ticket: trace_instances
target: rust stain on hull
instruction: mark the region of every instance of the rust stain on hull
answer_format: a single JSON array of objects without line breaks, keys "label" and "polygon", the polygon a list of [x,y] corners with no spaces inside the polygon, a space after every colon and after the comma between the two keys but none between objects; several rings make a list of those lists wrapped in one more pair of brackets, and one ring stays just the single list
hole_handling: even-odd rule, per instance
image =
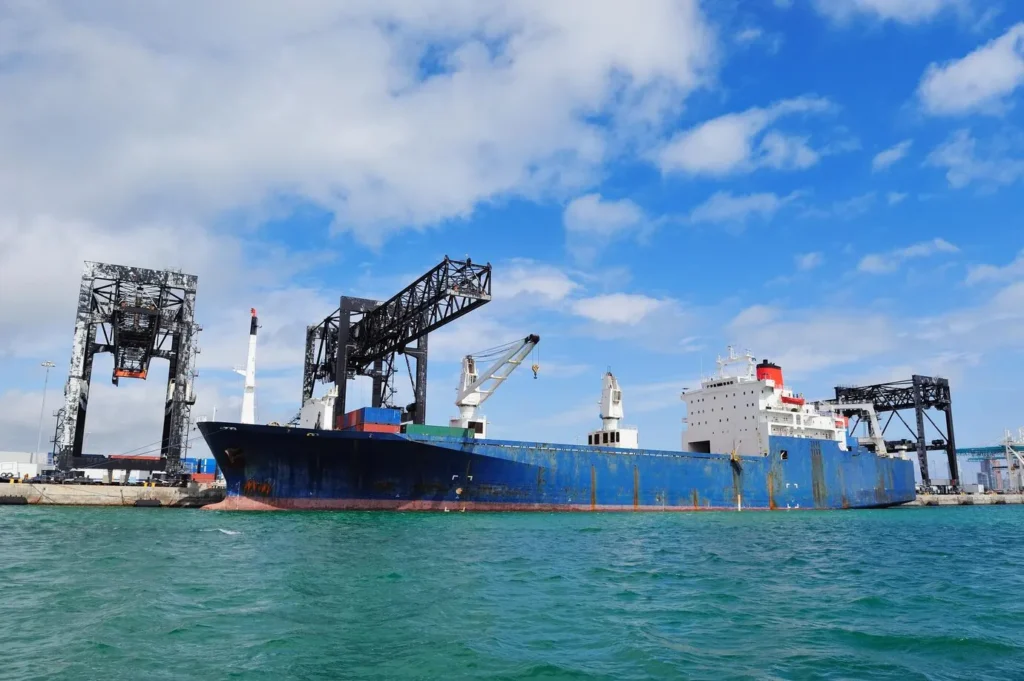
[{"label": "rust stain on hull", "polygon": [[812,493],[815,507],[820,508],[824,508],[827,504],[827,487],[825,479],[824,464],[820,447],[815,442],[811,447],[812,481]]},{"label": "rust stain on hull", "polygon": [[769,510],[776,510],[776,505],[774,497],[774,474],[770,471],[767,476],[767,486],[769,505]]},{"label": "rust stain on hull", "polygon": [[633,504],[634,508],[639,508],[639,474],[638,467],[634,465],[633,476]]},{"label": "rust stain on hull", "polygon": [[740,504],[742,488],[741,480],[742,472],[742,464],[738,457],[734,455],[730,462],[732,471],[733,483],[733,504],[739,505]]},{"label": "rust stain on hull", "polygon": [[596,501],[596,469],[594,465],[591,465],[591,495],[590,504],[592,509],[596,509],[597,504]]},{"label": "rust stain on hull", "polygon": [[846,490],[845,480],[842,467],[839,467],[837,472],[840,488],[842,490],[841,495],[841,504],[843,509],[849,509],[850,507],[848,496]]}]

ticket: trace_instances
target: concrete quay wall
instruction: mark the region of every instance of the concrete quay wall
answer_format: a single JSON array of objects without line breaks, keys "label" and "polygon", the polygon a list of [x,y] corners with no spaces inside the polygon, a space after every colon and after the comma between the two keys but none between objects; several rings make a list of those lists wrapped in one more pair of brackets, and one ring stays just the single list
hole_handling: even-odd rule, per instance
[{"label": "concrete quay wall", "polygon": [[138,486],[5,483],[0,485],[0,504],[20,503],[50,505],[95,506],[156,506],[196,508],[219,502],[226,496],[223,488],[207,484],[191,484],[186,487],[146,487]]},{"label": "concrete quay wall", "polygon": [[918,495],[915,501],[909,502],[904,506],[947,506],[970,505],[987,505],[1020,504],[1024,503],[1024,495],[1018,494],[981,494],[937,495],[925,494],[927,495]]}]

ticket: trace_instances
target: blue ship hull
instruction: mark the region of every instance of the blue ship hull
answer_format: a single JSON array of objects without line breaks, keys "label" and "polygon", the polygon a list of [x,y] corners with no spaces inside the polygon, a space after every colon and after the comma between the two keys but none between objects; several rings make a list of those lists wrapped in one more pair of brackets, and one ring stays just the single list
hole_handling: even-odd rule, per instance
[{"label": "blue ship hull", "polygon": [[827,509],[888,507],[915,499],[915,480],[912,461],[878,456],[856,445],[844,452],[833,442],[783,437],[771,439],[769,456],[736,458],[723,454],[617,449],[541,443],[317,430],[284,427],[205,422],[198,425],[228,484],[226,499],[212,508],[225,510],[340,509],[547,511],[635,511],[771,509]]}]

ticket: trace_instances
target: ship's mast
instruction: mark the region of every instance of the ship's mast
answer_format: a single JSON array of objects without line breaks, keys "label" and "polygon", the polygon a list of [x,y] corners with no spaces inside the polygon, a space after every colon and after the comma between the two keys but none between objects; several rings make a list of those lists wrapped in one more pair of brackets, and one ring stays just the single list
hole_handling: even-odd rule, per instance
[{"label": "ship's mast", "polygon": [[255,424],[255,377],[256,355],[256,344],[258,325],[258,317],[255,309],[251,307],[251,318],[247,360],[245,370],[235,370],[244,377],[244,391],[243,395],[240,422],[244,424]]}]

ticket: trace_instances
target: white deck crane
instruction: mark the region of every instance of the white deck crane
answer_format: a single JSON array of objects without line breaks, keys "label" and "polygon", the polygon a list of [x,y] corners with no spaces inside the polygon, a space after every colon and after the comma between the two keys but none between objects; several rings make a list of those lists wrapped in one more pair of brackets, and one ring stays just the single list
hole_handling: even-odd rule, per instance
[{"label": "white deck crane", "polygon": [[602,388],[602,396],[599,403],[602,426],[600,430],[592,431],[588,434],[588,444],[596,446],[607,446],[625,449],[638,449],[638,429],[631,426],[622,426],[620,423],[624,415],[622,391],[616,378],[609,370],[603,377]]},{"label": "white deck crane", "polygon": [[[450,426],[455,427],[472,429],[475,437],[486,438],[486,417],[477,416],[477,410],[518,366],[523,363],[540,340],[539,336],[532,334],[523,339],[472,355],[468,355],[463,358],[461,375],[455,404],[460,410],[459,416],[450,420]],[[480,374],[478,370],[478,361],[498,357],[494,364]],[[536,378],[538,365],[532,366]]]}]

